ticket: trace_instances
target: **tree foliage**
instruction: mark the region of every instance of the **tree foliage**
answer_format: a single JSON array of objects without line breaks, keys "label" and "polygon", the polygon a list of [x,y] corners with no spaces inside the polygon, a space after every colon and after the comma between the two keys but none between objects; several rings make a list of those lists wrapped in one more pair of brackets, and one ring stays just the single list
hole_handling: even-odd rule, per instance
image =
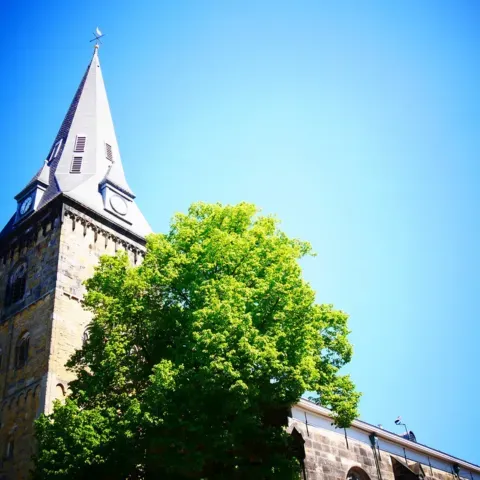
[{"label": "tree foliage", "polygon": [[188,213],[175,215],[168,234],[155,234],[148,237],[146,257],[140,266],[130,267],[126,253],[102,258],[92,278],[86,282],[87,292],[83,304],[93,315],[88,338],[82,349],[75,353],[68,365],[78,378],[70,384],[71,394],[64,405],[57,403],[51,416],[43,416],[36,423],[38,450],[35,479],[109,478],[114,479],[158,478],[165,479],[298,479],[298,466],[285,425],[288,410],[307,391],[318,392],[322,405],[332,407],[337,425],[346,427],[356,415],[358,396],[348,376],[339,375],[339,370],[351,357],[352,350],[347,338],[347,315],[329,305],[316,305],[314,291],[302,277],[299,260],[312,252],[309,244],[289,237],[280,231],[274,218],[259,215],[254,205],[244,203],[234,206],[201,203],[192,205]]}]

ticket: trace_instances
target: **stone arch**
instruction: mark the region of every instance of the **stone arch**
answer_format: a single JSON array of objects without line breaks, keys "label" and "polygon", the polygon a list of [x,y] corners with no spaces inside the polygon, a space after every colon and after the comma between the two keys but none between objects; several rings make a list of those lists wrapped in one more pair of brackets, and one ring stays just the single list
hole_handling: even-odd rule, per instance
[{"label": "stone arch", "polygon": [[58,383],[55,388],[55,399],[57,399],[63,402],[66,394],[66,391],[64,386],[62,383]]},{"label": "stone arch", "polygon": [[32,388],[28,388],[25,394],[25,404],[27,408],[30,408],[31,403],[33,396],[33,390]]},{"label": "stone arch", "polygon": [[370,480],[370,478],[364,470],[359,467],[353,467],[348,471],[346,479],[349,480]]}]

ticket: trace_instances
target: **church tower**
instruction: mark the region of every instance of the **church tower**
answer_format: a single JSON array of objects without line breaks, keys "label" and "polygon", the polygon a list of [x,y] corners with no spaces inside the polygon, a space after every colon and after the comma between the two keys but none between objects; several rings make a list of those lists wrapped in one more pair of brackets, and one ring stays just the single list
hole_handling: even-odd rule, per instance
[{"label": "church tower", "polygon": [[53,400],[65,397],[72,376],[64,365],[76,348],[81,347],[90,314],[82,309],[83,281],[91,276],[100,256],[122,249],[127,251],[134,265],[144,253],[144,239],[150,228],[135,202],[135,196],[126,181],[108,102],[96,46],[93,55],[46,159],[37,173],[15,197],[17,204],[15,213],[0,234],[0,454],[0,480],[26,479],[32,464],[30,458],[33,451],[33,421],[41,413],[51,413]]}]

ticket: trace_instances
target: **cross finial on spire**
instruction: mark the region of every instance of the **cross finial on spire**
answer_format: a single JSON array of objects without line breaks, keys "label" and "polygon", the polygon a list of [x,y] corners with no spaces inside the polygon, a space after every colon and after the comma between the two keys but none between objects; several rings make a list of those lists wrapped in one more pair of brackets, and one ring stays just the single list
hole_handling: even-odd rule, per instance
[{"label": "cross finial on spire", "polygon": [[96,29],[94,33],[93,32],[94,38],[89,41],[91,42],[95,41],[96,42],[94,47],[96,51],[99,47],[99,43],[100,45],[102,43],[100,39],[104,36],[106,35],[102,33],[98,27],[96,27]]}]

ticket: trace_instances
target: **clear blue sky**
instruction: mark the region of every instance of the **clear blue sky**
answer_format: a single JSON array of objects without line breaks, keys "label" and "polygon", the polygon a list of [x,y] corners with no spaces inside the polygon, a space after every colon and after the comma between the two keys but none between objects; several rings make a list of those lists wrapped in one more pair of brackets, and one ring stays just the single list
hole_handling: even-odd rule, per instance
[{"label": "clear blue sky", "polygon": [[1,87],[0,91],[3,185],[0,191],[0,223],[5,223],[16,207],[13,198],[42,164],[91,55],[91,33],[97,25],[107,34],[100,56],[127,177],[148,220],[156,231],[166,231],[171,215],[197,200],[232,203],[244,200],[259,204],[265,213],[277,213],[287,234],[311,241],[319,256],[305,261],[305,275],[317,292],[319,302],[333,303],[350,314],[355,356],[348,369],[363,394],[361,409],[362,419],[402,433],[392,422],[400,414],[421,442],[479,464],[479,375],[480,167],[480,4],[475,1],[253,1],[118,1],[18,2],[4,0],[0,19],[3,41]]}]

